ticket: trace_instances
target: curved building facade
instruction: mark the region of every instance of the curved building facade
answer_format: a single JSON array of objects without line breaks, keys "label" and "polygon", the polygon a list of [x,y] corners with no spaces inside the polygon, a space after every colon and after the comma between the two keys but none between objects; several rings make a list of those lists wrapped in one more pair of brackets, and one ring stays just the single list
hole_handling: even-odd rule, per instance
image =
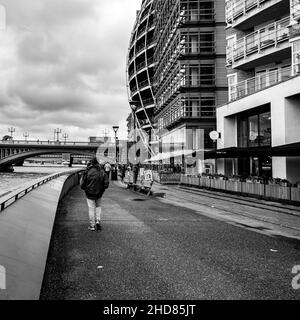
[{"label": "curved building facade", "polygon": [[141,10],[137,12],[137,17],[131,37],[127,61],[127,80],[129,96],[129,100],[136,102],[137,109],[136,112],[136,123],[137,127],[144,130],[150,134],[154,121],[153,117],[154,105],[153,80],[154,74],[154,52],[155,48],[154,35],[155,24],[154,23],[154,8],[153,4],[155,0],[143,0]]}]

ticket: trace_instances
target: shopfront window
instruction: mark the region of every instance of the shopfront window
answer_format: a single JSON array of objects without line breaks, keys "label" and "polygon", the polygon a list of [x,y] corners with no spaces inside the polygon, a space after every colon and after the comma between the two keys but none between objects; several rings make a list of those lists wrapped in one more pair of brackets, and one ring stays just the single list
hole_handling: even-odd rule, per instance
[{"label": "shopfront window", "polygon": [[271,114],[269,110],[267,112],[244,116],[240,116],[238,122],[238,146],[245,148],[250,147],[271,146]]},{"label": "shopfront window", "polygon": [[271,116],[270,112],[265,112],[267,113],[260,114],[259,117],[259,125],[260,133],[258,139],[258,144],[262,146],[271,146]]}]

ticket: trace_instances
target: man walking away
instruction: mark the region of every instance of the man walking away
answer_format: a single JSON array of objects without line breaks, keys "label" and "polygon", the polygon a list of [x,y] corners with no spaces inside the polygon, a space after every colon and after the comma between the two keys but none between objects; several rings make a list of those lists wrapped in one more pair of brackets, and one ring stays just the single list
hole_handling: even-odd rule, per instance
[{"label": "man walking away", "polygon": [[93,231],[97,230],[101,230],[101,200],[103,195],[105,191],[109,185],[109,180],[103,169],[101,167],[96,157],[91,160],[91,161],[87,168],[86,172],[83,175],[81,182],[81,188],[86,192],[87,201],[89,212],[89,221],[90,223],[89,230]]}]

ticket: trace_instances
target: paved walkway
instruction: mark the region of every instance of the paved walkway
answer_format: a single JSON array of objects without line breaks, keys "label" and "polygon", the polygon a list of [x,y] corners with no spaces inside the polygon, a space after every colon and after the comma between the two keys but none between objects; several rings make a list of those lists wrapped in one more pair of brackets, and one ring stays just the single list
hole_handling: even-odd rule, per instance
[{"label": "paved walkway", "polygon": [[51,244],[41,297],[43,299],[300,299],[300,291],[294,290],[291,285],[293,276],[291,272],[293,267],[300,264],[300,246],[299,241],[267,236],[242,227],[207,217],[215,209],[204,205],[196,210],[179,204],[179,198],[172,204],[173,199],[148,198],[112,183],[110,188],[105,194],[103,200],[103,230],[97,233],[88,231],[87,206],[82,192],[79,187],[74,189],[61,204],[56,221]]}]

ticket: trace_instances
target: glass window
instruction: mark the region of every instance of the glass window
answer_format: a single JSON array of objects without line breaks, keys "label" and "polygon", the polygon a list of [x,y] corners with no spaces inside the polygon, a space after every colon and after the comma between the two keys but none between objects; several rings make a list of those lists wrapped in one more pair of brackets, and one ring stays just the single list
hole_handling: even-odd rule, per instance
[{"label": "glass window", "polygon": [[249,117],[249,147],[258,146],[258,141],[257,139],[259,134],[258,127],[258,116],[256,115]]},{"label": "glass window", "polygon": [[213,85],[215,80],[215,66],[213,65],[200,65],[200,79],[201,85]]},{"label": "glass window", "polygon": [[238,145],[240,147],[248,147],[248,120],[246,117],[245,119],[241,119],[239,123],[239,129],[238,140],[239,138]]},{"label": "glass window", "polygon": [[244,148],[248,147],[267,146],[271,146],[271,115],[270,111],[266,112],[249,116],[243,116],[239,118],[238,123],[238,146]]},{"label": "glass window", "polygon": [[300,40],[296,40],[298,41],[293,42],[293,58],[294,74],[299,74],[300,72]]},{"label": "glass window", "polygon": [[265,112],[267,113],[260,114],[259,117],[259,143],[261,146],[265,146],[271,145],[271,113],[269,112]]}]

